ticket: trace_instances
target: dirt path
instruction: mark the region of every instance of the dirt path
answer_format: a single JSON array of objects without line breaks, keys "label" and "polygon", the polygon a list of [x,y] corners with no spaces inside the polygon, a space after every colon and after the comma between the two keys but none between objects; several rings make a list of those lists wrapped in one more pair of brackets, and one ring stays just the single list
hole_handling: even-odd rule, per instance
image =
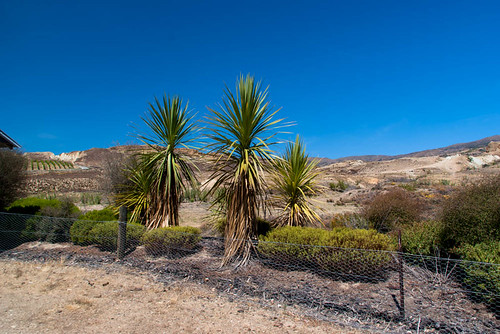
[{"label": "dirt path", "polygon": [[43,264],[1,260],[0,265],[1,278],[0,283],[0,333],[273,333],[358,333],[330,323],[297,316],[286,311],[263,308],[254,303],[241,301],[233,302],[201,286],[191,283],[177,283],[167,286],[154,282],[148,275],[135,272],[115,273],[100,269],[89,269],[65,265],[61,263],[51,262]]}]

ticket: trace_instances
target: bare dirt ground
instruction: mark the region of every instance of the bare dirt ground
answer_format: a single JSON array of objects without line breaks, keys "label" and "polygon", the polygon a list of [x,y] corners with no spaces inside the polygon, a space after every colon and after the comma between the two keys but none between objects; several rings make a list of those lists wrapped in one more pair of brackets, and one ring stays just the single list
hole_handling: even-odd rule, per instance
[{"label": "bare dirt ground", "polygon": [[[324,328],[330,332],[349,333],[353,332],[404,333],[412,332],[431,333],[497,333],[500,328],[499,319],[482,304],[472,302],[455,282],[450,282],[436,285],[436,274],[423,269],[409,267],[405,269],[406,319],[400,319],[397,297],[398,286],[397,273],[392,271],[386,273],[390,276],[372,282],[337,278],[302,270],[287,270],[276,268],[276,263],[255,260],[247,267],[236,271],[229,268],[220,268],[221,241],[208,237],[198,252],[179,257],[148,257],[143,248],[138,247],[117,263],[115,255],[92,246],[84,247],[67,243],[55,244],[40,242],[30,242],[0,253],[0,270],[3,274],[0,286],[0,313],[6,316],[13,313],[9,327],[23,325],[22,331],[11,331],[6,333],[71,332],[89,323],[88,333],[110,331],[125,324],[121,333],[136,333],[136,322],[149,316],[160,319],[157,327],[152,328],[147,332],[205,332],[226,332],[230,333],[251,332],[323,332]],[[184,301],[182,305],[173,310],[166,308],[169,299]],[[75,305],[87,311],[78,314],[69,312]],[[42,323],[32,331],[31,319]],[[24,264],[32,269],[15,268]],[[147,326],[156,326],[154,322],[148,322]],[[176,322],[170,317],[175,314]],[[64,311],[63,317],[57,318]]]},{"label": "bare dirt ground", "polygon": [[0,324],[0,332],[5,333],[260,333],[358,333],[357,331],[345,329],[330,323],[293,315],[285,310],[266,309],[254,304],[242,301],[231,301],[206,288],[193,283],[179,282],[166,285],[154,282],[148,275],[133,271],[117,273],[101,269],[93,269],[69,266],[57,262],[35,263],[1,260],[0,265],[2,279],[0,285],[0,313],[2,317]]}]

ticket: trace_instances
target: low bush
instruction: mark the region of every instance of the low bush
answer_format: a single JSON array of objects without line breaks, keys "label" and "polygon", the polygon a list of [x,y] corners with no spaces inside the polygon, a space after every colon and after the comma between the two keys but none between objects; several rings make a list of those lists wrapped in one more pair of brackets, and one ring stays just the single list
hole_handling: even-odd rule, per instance
[{"label": "low bush", "polygon": [[349,184],[348,183],[343,181],[344,180],[337,180],[339,181],[329,183],[329,186],[331,190],[339,192],[343,192],[347,190],[349,186]]},{"label": "low bush", "polygon": [[44,199],[31,197],[15,201],[9,208],[9,212],[37,215],[26,220],[25,226],[20,235],[22,242],[32,241],[37,240],[55,243],[60,242],[65,242],[70,240],[70,229],[76,217],[80,214],[80,210],[68,199]]},{"label": "low bush", "polygon": [[56,208],[61,206],[61,201],[54,199],[45,199],[33,197],[29,197],[25,198],[19,199],[15,201],[7,208],[7,212],[12,213],[29,214],[34,215],[40,213],[41,210],[48,207],[52,208]]},{"label": "low bush", "polygon": [[258,252],[264,257],[272,260],[274,264],[297,268],[320,270],[336,276],[358,280],[368,280],[379,279],[385,276],[392,261],[391,254],[384,251],[392,251],[395,247],[393,241],[386,235],[381,234],[374,230],[335,228],[331,231],[314,228],[292,227],[284,227],[273,230],[259,240]]},{"label": "low bush", "polygon": [[443,230],[443,224],[439,221],[423,221],[414,223],[405,227],[402,232],[402,244],[403,252],[421,255],[435,256],[440,253],[441,245],[441,241]]},{"label": "low bush", "polygon": [[45,242],[55,243],[66,242],[70,240],[70,229],[75,220],[68,218],[64,218],[44,216],[37,216],[29,219],[26,229],[22,233],[23,239],[28,241],[28,235],[33,236],[34,240],[47,241]]},{"label": "low bush", "polygon": [[500,176],[495,176],[497,177],[484,179],[479,182],[461,188],[456,192],[444,203],[441,216],[444,226],[444,237],[443,244],[448,249],[452,249],[466,244],[473,245],[480,243],[500,240]]},{"label": "low bush", "polygon": [[150,230],[144,233],[141,240],[142,243],[145,247],[147,253],[154,256],[165,255],[183,255],[193,251],[201,240],[200,230],[193,227],[176,226],[174,227],[169,227]]},{"label": "low bush", "polygon": [[[102,250],[111,251],[115,251],[117,247],[118,229],[118,222],[100,222],[102,223],[95,224],[92,229],[88,233],[88,238],[86,242],[89,244],[94,244],[99,246]],[[133,248],[140,244],[140,240],[146,228],[142,225],[133,223],[129,223],[127,226],[126,248]]]},{"label": "low bush", "polygon": [[344,227],[356,229],[369,229],[369,223],[363,215],[356,213],[343,213],[341,214],[335,214],[331,221],[331,229],[338,227]]},{"label": "low bush", "polygon": [[406,190],[399,188],[394,188],[386,192],[378,195],[363,208],[363,216],[370,222],[370,226],[380,232],[388,232],[392,230],[397,226],[405,225],[414,221],[418,221],[420,217],[422,209],[422,204],[416,196]]},{"label": "low bush", "polygon": [[466,260],[476,262],[465,262],[461,263],[461,267],[466,275],[463,281],[467,290],[471,290],[477,293],[477,298],[485,302],[492,307],[497,309],[500,304],[500,241],[492,241],[473,245],[464,245],[455,251]]},{"label": "low bush", "polygon": [[118,218],[115,212],[112,209],[107,208],[100,210],[96,210],[90,211],[81,216],[71,227],[70,231],[71,241],[76,244],[81,245],[88,245],[93,243],[93,240],[90,235],[91,230],[100,222],[111,221],[117,221]]}]

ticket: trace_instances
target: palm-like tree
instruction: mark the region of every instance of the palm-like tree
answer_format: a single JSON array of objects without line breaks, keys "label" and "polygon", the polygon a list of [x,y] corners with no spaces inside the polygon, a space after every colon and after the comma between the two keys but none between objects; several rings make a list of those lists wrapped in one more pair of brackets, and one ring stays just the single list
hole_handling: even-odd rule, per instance
[{"label": "palm-like tree", "polygon": [[197,187],[197,182],[193,171],[195,167],[190,160],[176,149],[181,148],[190,148],[189,144],[193,142],[193,133],[196,129],[192,122],[193,117],[188,109],[188,102],[184,105],[179,97],[172,98],[164,96],[161,102],[155,97],[155,103],[150,103],[147,114],[143,119],[153,134],[149,135],[138,135],[139,139],[149,146],[149,152],[141,154],[139,167],[141,171],[136,175],[143,189],[149,185],[148,193],[141,195],[148,205],[143,214],[146,218],[146,227],[151,228],[174,226],[179,225],[178,213],[182,194],[188,183],[193,187]]},{"label": "palm-like tree", "polygon": [[315,159],[311,161],[305,152],[305,148],[298,135],[294,143],[289,143],[283,156],[275,160],[271,176],[274,187],[273,206],[277,207],[281,209],[281,214],[274,220],[278,226],[303,226],[307,223],[311,223],[321,221],[319,216],[315,211],[315,207],[309,202],[308,197],[318,192],[319,188],[315,180],[319,174],[316,169],[319,160]]},{"label": "palm-like tree", "polygon": [[138,161],[132,160],[124,170],[127,177],[127,184],[121,185],[119,193],[115,196],[117,206],[124,206],[132,210],[130,220],[134,222],[148,222],[148,213],[152,211],[150,189],[152,188],[153,178],[148,173],[149,171]]},{"label": "palm-like tree", "polygon": [[253,246],[251,239],[256,238],[258,210],[264,205],[263,197],[265,190],[265,182],[263,178],[263,170],[265,166],[271,159],[271,151],[269,147],[275,135],[272,131],[281,120],[272,120],[278,110],[273,111],[267,98],[268,90],[261,87],[261,83],[256,81],[249,74],[245,77],[241,76],[236,85],[236,92],[232,93],[226,86],[224,99],[217,110],[210,109],[213,113],[208,119],[211,131],[208,137],[212,140],[208,146],[210,150],[217,158],[214,172],[210,179],[215,181],[211,192],[224,187],[223,191],[227,218],[225,233],[225,254],[222,265],[234,262],[236,267],[246,264],[250,257]]}]

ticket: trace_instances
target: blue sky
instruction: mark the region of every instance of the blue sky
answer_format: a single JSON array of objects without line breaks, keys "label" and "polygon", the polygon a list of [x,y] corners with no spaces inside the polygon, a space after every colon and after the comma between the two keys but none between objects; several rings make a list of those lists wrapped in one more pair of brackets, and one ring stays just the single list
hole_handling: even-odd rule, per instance
[{"label": "blue sky", "polygon": [[5,1],[0,1],[0,128],[20,143],[25,151],[50,151],[58,153],[133,142],[131,123],[140,126],[149,101],[165,93],[188,99],[200,119],[222,99],[224,84],[232,88],[240,73],[250,73],[268,85],[273,104],[282,108],[278,115],[298,124],[288,130],[303,137],[310,155],[333,158],[352,155],[373,154],[400,154],[475,140],[500,133],[500,2],[496,1],[231,1]]}]

